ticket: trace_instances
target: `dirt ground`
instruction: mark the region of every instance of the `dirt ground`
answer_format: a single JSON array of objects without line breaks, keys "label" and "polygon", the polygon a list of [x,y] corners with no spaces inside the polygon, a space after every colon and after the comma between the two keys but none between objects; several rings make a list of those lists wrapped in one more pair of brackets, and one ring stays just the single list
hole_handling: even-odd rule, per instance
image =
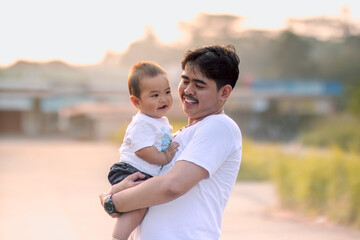
[{"label": "dirt ground", "polygon": [[[110,187],[106,179],[108,169],[118,158],[118,146],[104,142],[88,142],[48,139],[37,140],[27,139],[12,139],[0,138],[0,240],[43,240],[47,239],[58,240],[97,240],[110,239],[113,224],[114,220],[106,215],[99,202],[98,193],[106,190]],[[235,240],[239,239],[254,240],[323,240],[351,240],[360,239],[360,232],[344,227],[329,223],[325,218],[307,219],[300,217],[294,213],[283,210],[279,207],[275,191],[270,183],[237,183],[224,214],[221,240]]]}]

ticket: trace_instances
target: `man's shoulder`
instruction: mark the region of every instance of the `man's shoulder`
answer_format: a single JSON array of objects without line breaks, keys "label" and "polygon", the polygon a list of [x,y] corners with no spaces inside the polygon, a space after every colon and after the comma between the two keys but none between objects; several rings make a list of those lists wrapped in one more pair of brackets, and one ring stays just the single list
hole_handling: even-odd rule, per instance
[{"label": "man's shoulder", "polygon": [[222,134],[228,135],[232,135],[236,138],[241,138],[241,131],[237,123],[231,118],[227,115],[225,114],[217,114],[215,115],[211,115],[207,117],[203,123],[203,126],[205,131],[210,130],[213,132],[217,132],[218,135],[224,135]]},{"label": "man's shoulder", "polygon": [[238,128],[238,126],[237,124],[232,118],[225,114],[214,114],[209,116],[204,119],[204,124],[222,124],[230,127],[234,127]]}]

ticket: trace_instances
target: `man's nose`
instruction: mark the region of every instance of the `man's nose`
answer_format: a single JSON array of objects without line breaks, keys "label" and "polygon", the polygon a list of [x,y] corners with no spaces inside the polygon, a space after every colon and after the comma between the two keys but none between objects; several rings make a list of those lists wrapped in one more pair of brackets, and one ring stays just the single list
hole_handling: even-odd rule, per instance
[{"label": "man's nose", "polygon": [[192,95],[194,93],[194,89],[193,84],[188,84],[184,90],[184,93],[187,95]]}]

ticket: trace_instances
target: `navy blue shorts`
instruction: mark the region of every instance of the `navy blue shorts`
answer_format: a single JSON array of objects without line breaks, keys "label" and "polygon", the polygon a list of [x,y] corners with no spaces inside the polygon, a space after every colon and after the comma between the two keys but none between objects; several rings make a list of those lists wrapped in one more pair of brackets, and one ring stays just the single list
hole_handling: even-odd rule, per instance
[{"label": "navy blue shorts", "polygon": [[121,162],[117,162],[119,163],[115,163],[110,169],[110,171],[108,175],[108,179],[111,184],[112,185],[116,184],[120,182],[125,178],[130,175],[136,172],[140,172],[145,175],[145,178],[141,179],[137,179],[136,181],[141,181],[146,180],[152,177],[152,176],[146,173],[139,171],[138,169],[127,163]]}]

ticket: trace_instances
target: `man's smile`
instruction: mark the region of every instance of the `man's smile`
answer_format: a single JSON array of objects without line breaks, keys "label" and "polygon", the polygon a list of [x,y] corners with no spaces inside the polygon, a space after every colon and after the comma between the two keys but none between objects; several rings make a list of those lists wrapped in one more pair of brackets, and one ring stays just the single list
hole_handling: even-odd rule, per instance
[{"label": "man's smile", "polygon": [[194,98],[194,97],[183,94],[182,97],[186,103],[191,104],[195,104],[199,102]]}]

